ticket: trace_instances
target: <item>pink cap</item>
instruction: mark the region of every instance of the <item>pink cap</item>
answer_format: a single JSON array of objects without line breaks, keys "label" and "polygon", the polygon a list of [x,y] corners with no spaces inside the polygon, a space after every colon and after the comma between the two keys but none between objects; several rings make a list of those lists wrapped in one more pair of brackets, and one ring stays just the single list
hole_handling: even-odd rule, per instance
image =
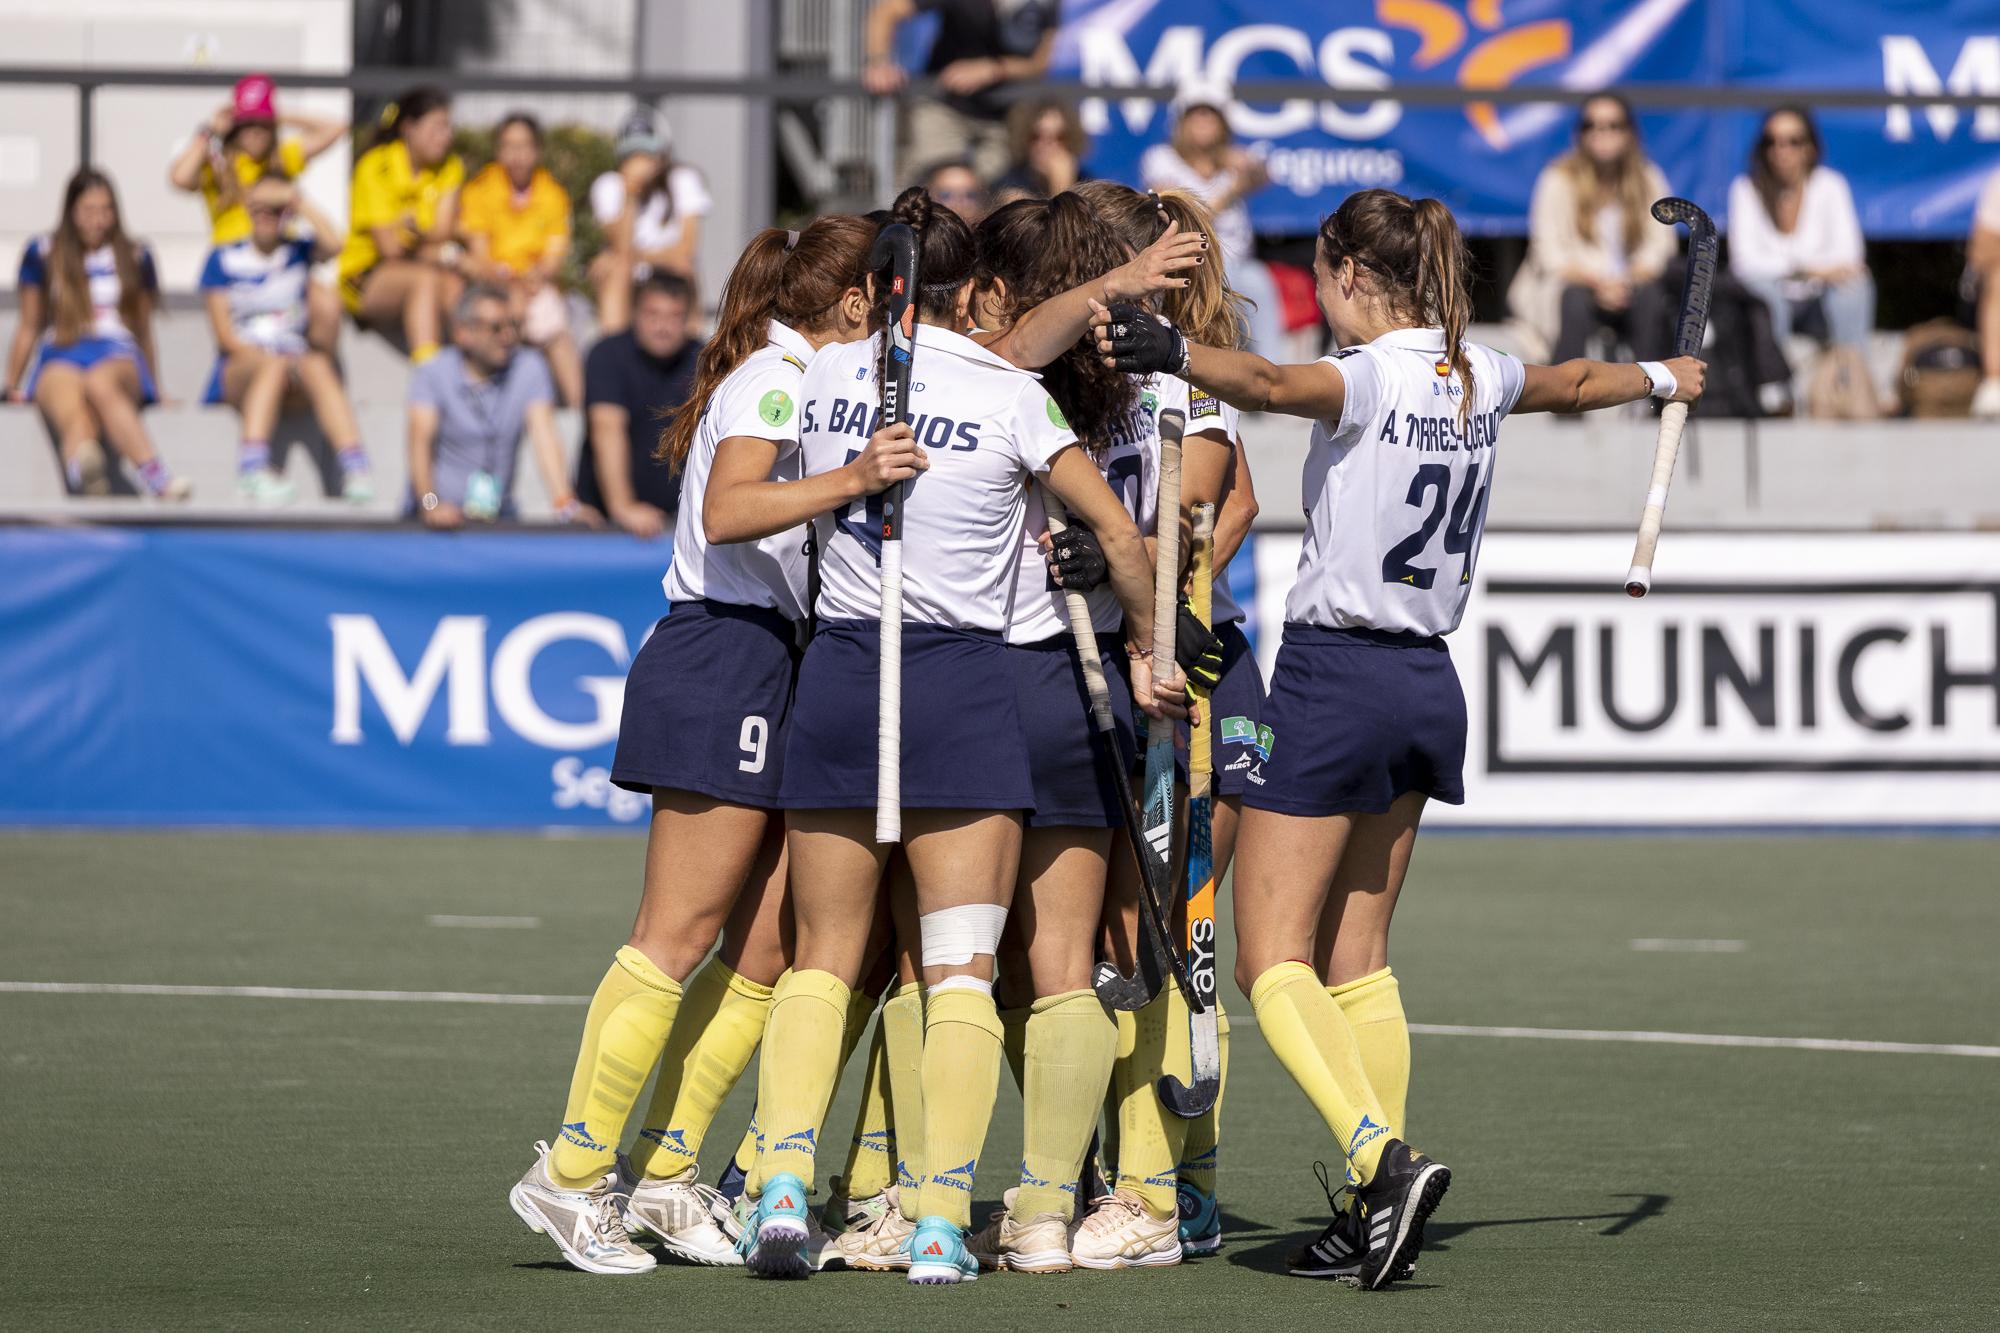
[{"label": "pink cap", "polygon": [[268,76],[254,74],[245,77],[235,85],[233,97],[233,115],[236,122],[272,122],[276,119],[273,101],[274,85]]}]

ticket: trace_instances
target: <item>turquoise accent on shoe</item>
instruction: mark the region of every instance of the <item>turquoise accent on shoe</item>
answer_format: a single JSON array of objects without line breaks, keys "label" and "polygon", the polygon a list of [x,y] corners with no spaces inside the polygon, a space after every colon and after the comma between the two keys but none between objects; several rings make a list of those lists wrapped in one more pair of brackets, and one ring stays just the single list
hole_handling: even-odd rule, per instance
[{"label": "turquoise accent on shoe", "polygon": [[770,1278],[803,1278],[811,1268],[804,1252],[809,1238],[810,1194],[798,1175],[782,1171],[766,1181],[750,1223],[738,1245],[751,1276]]},{"label": "turquoise accent on shoe", "polygon": [[1197,1256],[1211,1254],[1219,1250],[1221,1242],[1220,1213],[1216,1198],[1185,1182],[1177,1186],[1177,1204],[1179,1215],[1179,1237],[1185,1253]]},{"label": "turquoise accent on shoe", "polygon": [[907,1243],[910,1264],[908,1282],[921,1285],[948,1284],[976,1281],[978,1274],[978,1263],[966,1246],[962,1230],[944,1217],[934,1215],[921,1218]]}]

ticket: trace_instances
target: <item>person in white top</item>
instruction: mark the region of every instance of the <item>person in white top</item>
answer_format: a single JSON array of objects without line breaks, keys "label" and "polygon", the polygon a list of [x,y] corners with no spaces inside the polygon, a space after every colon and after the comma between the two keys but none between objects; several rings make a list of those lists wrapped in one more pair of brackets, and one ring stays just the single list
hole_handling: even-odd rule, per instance
[{"label": "person in white top", "polygon": [[[892,216],[918,233],[919,280],[908,426],[929,466],[903,492],[902,769],[903,852],[914,880],[925,996],[923,1179],[901,1202],[916,1224],[905,1247],[911,1282],[967,1281],[978,1266],[965,1247],[973,1175],[996,1093],[1003,1035],[992,992],[995,952],[1015,883],[1024,812],[1035,805],[1028,751],[1003,638],[1014,598],[1029,484],[1044,485],[1099,534],[1131,643],[1145,643],[1151,631],[1149,564],[1138,531],[1039,379],[1015,366],[1045,364],[1084,333],[1092,292],[1153,290],[1145,275],[1197,264],[1202,238],[1174,238],[1109,275],[1042,304],[986,343],[964,334],[976,265],[971,231],[918,188],[904,192]],[[766,1037],[757,1111],[764,1144],[745,1188],[759,1203],[743,1242],[752,1274],[801,1276],[817,1136],[839,1071],[843,1019],[864,966],[888,848],[874,841],[882,503],[871,498],[814,520],[823,553],[818,629],[801,666],[782,791],[790,832],[797,959],[778,991]],[[801,442],[807,476],[842,467],[870,440],[879,413],[882,336],[821,352],[804,379]],[[1180,680],[1169,664],[1156,691],[1147,660],[1133,662],[1133,690],[1149,711],[1172,711]]]},{"label": "person in white top", "polygon": [[1729,265],[1738,280],[1769,307],[1776,341],[1784,345],[1803,307],[1820,306],[1832,345],[1865,351],[1875,314],[1875,286],[1865,262],[1864,239],[1851,189],[1845,177],[1823,163],[1822,141],[1814,120],[1805,108],[1783,107],[1768,113],[1753,147],[1748,172],[1731,182],[1728,199]]},{"label": "person in white top", "polygon": [[1457,626],[1471,589],[1502,418],[1515,411],[1587,411],[1656,396],[1691,402],[1702,390],[1704,366],[1691,358],[1623,365],[1577,360],[1546,368],[1463,341],[1471,311],[1468,251],[1445,205],[1377,189],[1354,193],[1320,226],[1315,263],[1318,299],[1341,350],[1309,365],[1275,365],[1257,356],[1187,343],[1176,330],[1127,305],[1098,314],[1099,348],[1122,369],[1169,371],[1241,408],[1299,416],[1314,422],[1302,489],[1308,501],[1308,528],[1265,714],[1269,751],[1245,799],[1236,870],[1237,984],[1252,1000],[1264,1037],[1324,1119],[1358,1184],[1356,1213],[1338,1215],[1291,1268],[1300,1276],[1347,1277],[1374,1288],[1404,1273],[1420,1249],[1423,1223],[1449,1183],[1449,1170],[1402,1141],[1408,1034],[1386,949],[1389,924],[1426,800],[1461,801],[1466,722],[1463,694],[1441,637]]},{"label": "person in white top", "polygon": [[592,262],[588,275],[597,301],[600,327],[605,334],[621,331],[629,324],[632,286],[657,269],[693,278],[704,218],[712,210],[713,200],[699,169],[672,161],[669,128],[642,109],[630,116],[615,145],[618,167],[597,177],[590,186],[589,203],[609,245]]},{"label": "person in white top", "polygon": [[1978,197],[1968,244],[1967,267],[1977,286],[1977,329],[1980,337],[1982,377],[1972,402],[1973,415],[1987,419],[2000,418],[2000,169],[1996,169],[1988,178]]},{"label": "person in white top", "polygon": [[[769,228],[753,239],[728,280],[714,337],[703,348],[693,394],[668,427],[660,449],[684,468],[681,521],[665,587],[671,606],[631,665],[611,781],[651,795],[653,810],[638,921],[596,990],[555,1149],[542,1152],[509,1198],[527,1225],[550,1236],[568,1262],[589,1273],[630,1273],[653,1268],[653,1256],[632,1244],[610,1193],[630,1194],[626,1212],[677,1256],[703,1263],[736,1263],[733,1237],[718,1228],[687,1149],[705,1127],[665,1091],[682,1081],[663,1077],[624,1180],[614,1159],[641,1087],[665,1050],[685,994],[693,1014],[714,1014],[725,997],[768,996],[785,966],[786,856],[777,804],[804,612],[803,522],[812,512],[916,474],[919,453],[907,437],[869,442],[854,464],[802,482],[800,478],[801,384],[816,350],[866,332],[863,268],[876,228],[859,218],[835,215],[794,233]],[[716,1076],[698,1036],[686,1061]],[[752,1052],[723,1041],[738,1059],[736,1074]],[[720,936],[721,951],[696,973]]]}]

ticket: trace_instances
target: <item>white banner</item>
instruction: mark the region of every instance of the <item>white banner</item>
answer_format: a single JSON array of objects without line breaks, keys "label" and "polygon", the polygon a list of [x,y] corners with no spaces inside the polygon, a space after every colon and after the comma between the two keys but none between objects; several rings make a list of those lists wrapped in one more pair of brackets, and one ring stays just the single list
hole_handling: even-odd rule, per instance
[{"label": "white banner", "polygon": [[[1464,807],[1434,806],[1426,820],[1459,825],[2000,825],[2000,534],[1667,534],[1650,596],[1634,601],[1622,592],[1630,534],[1544,535],[1498,532],[1483,542],[1472,601],[1449,645],[1465,689],[1470,723]],[[1257,646],[1269,677],[1299,538],[1271,532],[1255,541]]]}]

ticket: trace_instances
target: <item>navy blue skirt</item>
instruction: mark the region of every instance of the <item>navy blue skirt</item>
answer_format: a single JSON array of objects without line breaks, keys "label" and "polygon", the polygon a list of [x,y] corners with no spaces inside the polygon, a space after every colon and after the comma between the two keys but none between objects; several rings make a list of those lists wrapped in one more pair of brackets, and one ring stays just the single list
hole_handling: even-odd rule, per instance
[{"label": "navy blue skirt", "polygon": [[777,809],[799,656],[793,622],[775,610],[706,600],[673,604],[638,654],[629,670],[611,781],[633,791],[680,790],[765,809]]},{"label": "navy blue skirt", "polygon": [[1245,805],[1281,813],[1315,817],[1344,813],[1384,813],[1400,795],[1415,792],[1452,804],[1461,804],[1468,718],[1461,685],[1443,638],[1360,629],[1332,629],[1287,622],[1275,667],[1254,762],[1245,770]]},{"label": "navy blue skirt", "polygon": [[[1029,810],[1035,804],[1029,758],[1006,647],[998,634],[905,622],[902,640],[901,799],[905,808]],[[781,801],[786,809],[872,808],[876,801],[877,704],[880,631],[876,621],[822,620],[801,664],[787,743]]]},{"label": "navy blue skirt", "polygon": [[[1100,755],[1103,742],[1097,739],[1086,684],[1069,634],[1036,643],[1008,645],[1006,650],[1015,674],[1018,705],[1027,741],[1035,805],[1026,822],[1031,827],[1122,828],[1117,790]],[[1103,666],[1114,720],[1118,760],[1130,770],[1136,754],[1129,683],[1120,667],[1125,657],[1115,637],[1101,638],[1099,659]]]},{"label": "navy blue skirt", "polygon": [[[1222,675],[1207,704],[1211,727],[1214,794],[1219,797],[1240,797],[1248,789],[1247,774],[1254,762],[1254,750],[1265,702],[1265,687],[1254,653],[1239,624],[1232,622],[1215,629],[1223,647]],[[1178,773],[1184,783],[1187,778],[1186,752],[1177,750]]]}]

